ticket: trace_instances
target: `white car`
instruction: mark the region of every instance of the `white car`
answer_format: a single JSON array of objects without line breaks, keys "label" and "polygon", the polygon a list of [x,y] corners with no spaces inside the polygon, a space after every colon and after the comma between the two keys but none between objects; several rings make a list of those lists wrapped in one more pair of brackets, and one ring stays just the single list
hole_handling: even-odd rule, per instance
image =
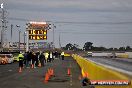
[{"label": "white car", "polygon": [[87,56],[90,57],[92,57],[93,53],[92,55],[92,52],[87,52]]}]

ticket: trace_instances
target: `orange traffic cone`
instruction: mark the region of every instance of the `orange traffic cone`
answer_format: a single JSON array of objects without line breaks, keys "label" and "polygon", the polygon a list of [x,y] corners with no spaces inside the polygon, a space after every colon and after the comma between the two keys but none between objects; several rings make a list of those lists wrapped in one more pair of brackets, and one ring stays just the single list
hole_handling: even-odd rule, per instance
[{"label": "orange traffic cone", "polygon": [[54,76],[54,71],[55,70],[51,69],[51,76]]},{"label": "orange traffic cone", "polygon": [[44,81],[44,83],[47,83],[49,80],[49,75],[50,74],[46,73]]},{"label": "orange traffic cone", "polygon": [[68,68],[67,73],[67,75],[71,75],[70,68]]},{"label": "orange traffic cone", "polygon": [[19,73],[23,72],[22,71],[22,68],[20,66],[19,68]]},{"label": "orange traffic cone", "polygon": [[47,72],[50,76],[50,69],[48,69]]},{"label": "orange traffic cone", "polygon": [[32,63],[31,68],[34,68],[34,65]]},{"label": "orange traffic cone", "polygon": [[90,78],[89,77],[89,75],[86,71],[84,77]]},{"label": "orange traffic cone", "polygon": [[38,67],[41,67],[41,63],[40,64],[39,62]]}]

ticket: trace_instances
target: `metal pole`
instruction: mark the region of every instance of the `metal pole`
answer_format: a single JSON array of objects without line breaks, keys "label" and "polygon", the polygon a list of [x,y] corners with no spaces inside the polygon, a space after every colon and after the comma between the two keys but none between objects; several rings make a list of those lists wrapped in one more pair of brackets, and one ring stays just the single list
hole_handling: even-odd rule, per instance
[{"label": "metal pole", "polygon": [[26,39],[27,37],[26,42],[26,52],[29,51],[29,25],[31,24],[27,23],[26,26],[26,37],[27,35]]},{"label": "metal pole", "polygon": [[[3,30],[1,30],[1,48],[3,48]],[[3,29],[3,28],[2,27],[2,29]]]},{"label": "metal pole", "polygon": [[29,40],[28,31],[27,29],[26,35],[27,37],[26,36],[27,40],[26,38],[27,41],[26,46],[26,51],[29,51]]},{"label": "metal pole", "polygon": [[[20,29],[18,29],[19,33],[19,41],[18,45],[19,51],[20,53],[20,33],[21,33]],[[20,28],[20,25],[16,25],[17,28]]]},{"label": "metal pole", "polygon": [[53,50],[55,48],[54,37],[54,27],[55,25],[53,23]]},{"label": "metal pole", "polygon": [[19,52],[20,50],[20,35],[21,31],[19,29]]},{"label": "metal pole", "polygon": [[26,32],[24,32],[24,52],[25,50],[25,40]]},{"label": "metal pole", "polygon": [[1,48],[3,48],[3,33],[5,20],[4,17],[4,9],[2,7],[2,23],[1,36]]},{"label": "metal pole", "polygon": [[61,44],[60,33],[59,34],[59,46],[61,50]]},{"label": "metal pole", "polygon": [[13,25],[11,23],[11,39],[10,43],[12,46],[11,47],[11,51],[13,51],[13,46],[12,37],[12,33]]}]

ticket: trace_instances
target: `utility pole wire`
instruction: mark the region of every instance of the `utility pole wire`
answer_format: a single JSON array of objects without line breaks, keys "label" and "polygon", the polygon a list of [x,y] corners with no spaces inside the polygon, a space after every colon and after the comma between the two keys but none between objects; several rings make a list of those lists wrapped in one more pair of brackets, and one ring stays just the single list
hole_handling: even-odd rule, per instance
[{"label": "utility pole wire", "polygon": [[67,32],[66,31],[64,32],[59,32],[61,33],[68,34],[66,33],[73,34],[99,34],[103,35],[101,34],[105,35],[109,34],[122,35],[132,35],[132,33],[103,33],[91,32],[69,32],[71,31]]},{"label": "utility pole wire", "polygon": [[[52,22],[58,24],[78,24],[85,25],[90,24],[94,24],[103,25],[101,24],[111,25],[122,24],[120,25],[125,24],[132,24],[132,21],[127,21],[113,22],[108,22],[110,21],[102,22],[90,22],[76,21],[45,21],[48,22]],[[32,20],[22,18],[18,18],[10,17],[7,19],[12,20],[23,21],[27,21],[27,22]]]}]

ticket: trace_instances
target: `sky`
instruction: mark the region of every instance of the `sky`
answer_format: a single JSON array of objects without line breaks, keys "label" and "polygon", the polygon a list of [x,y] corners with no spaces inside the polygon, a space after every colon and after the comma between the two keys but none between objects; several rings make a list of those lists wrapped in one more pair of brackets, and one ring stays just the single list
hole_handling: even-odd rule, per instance
[{"label": "sky", "polygon": [[[6,31],[5,32],[7,40],[7,41],[11,41],[10,34],[10,25],[12,24],[14,25],[13,30],[13,37],[12,41],[18,41],[18,28],[15,27],[15,25],[20,25],[21,33],[21,41],[23,41],[23,34],[26,29],[26,23],[30,21],[50,21],[56,26],[55,31],[55,46],[59,48],[59,36],[60,34],[60,38],[61,46],[64,46],[69,43],[76,44],[77,44],[82,48],[86,41],[87,42],[93,42],[93,45],[96,46],[112,47],[116,47],[118,48],[124,46],[132,46],[132,0],[0,0],[0,3],[4,2],[4,8],[7,12],[7,16],[8,24],[7,22],[8,27]],[[52,42],[53,40],[53,31],[52,29],[48,31],[48,39],[43,41]],[[29,41],[32,42],[34,41]]]}]

